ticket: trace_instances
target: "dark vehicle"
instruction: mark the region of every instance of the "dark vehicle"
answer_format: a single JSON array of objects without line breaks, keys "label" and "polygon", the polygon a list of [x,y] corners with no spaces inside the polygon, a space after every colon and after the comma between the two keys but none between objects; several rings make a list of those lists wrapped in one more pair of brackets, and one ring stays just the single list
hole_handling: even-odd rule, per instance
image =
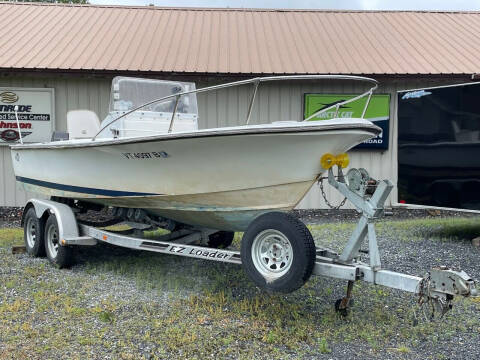
[{"label": "dark vehicle", "polygon": [[480,82],[449,86],[398,92],[398,184],[399,202],[440,207],[480,210]]}]

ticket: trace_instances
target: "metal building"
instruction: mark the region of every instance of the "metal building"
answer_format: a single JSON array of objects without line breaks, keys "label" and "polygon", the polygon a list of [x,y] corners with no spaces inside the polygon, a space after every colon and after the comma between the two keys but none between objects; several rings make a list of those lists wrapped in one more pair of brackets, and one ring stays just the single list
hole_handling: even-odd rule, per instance
[{"label": "metal building", "polygon": [[[395,185],[397,176],[396,131],[396,92],[400,90],[471,81],[480,70],[480,12],[423,12],[207,9],[11,3],[0,3],[0,16],[4,35],[0,48],[0,116],[9,116],[8,94],[24,90],[52,89],[51,121],[56,130],[66,130],[66,111],[77,109],[91,109],[102,119],[108,114],[111,78],[118,75],[194,81],[198,87],[258,76],[293,74],[353,74],[373,77],[381,82],[377,94],[390,94],[388,148],[351,150],[351,164],[356,167],[366,167],[374,178],[389,178]],[[261,85],[251,121],[303,120],[305,94],[354,94],[366,89],[352,83],[283,82]],[[205,128],[241,124],[245,121],[251,88],[237,87],[198,96],[200,126]],[[7,140],[0,144],[0,206],[22,206],[29,195],[16,188]],[[299,208],[321,208],[326,207],[316,184],[300,204]],[[395,205],[398,199],[395,188],[386,205]],[[332,203],[341,201],[334,193],[326,192]]]}]

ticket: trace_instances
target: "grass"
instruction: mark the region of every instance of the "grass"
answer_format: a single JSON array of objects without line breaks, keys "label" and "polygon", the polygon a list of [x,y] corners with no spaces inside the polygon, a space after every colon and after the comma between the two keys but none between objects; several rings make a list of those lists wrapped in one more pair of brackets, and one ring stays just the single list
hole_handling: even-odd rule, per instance
[{"label": "grass", "polygon": [[10,247],[16,245],[23,245],[23,231],[22,229],[14,228],[6,228],[4,229],[0,229],[0,247],[4,247],[5,248]]},{"label": "grass", "polygon": [[325,337],[324,337],[320,339],[319,344],[319,349],[320,353],[324,354],[329,353],[331,353],[331,349],[328,347],[328,343]]},{"label": "grass", "polygon": [[[335,357],[335,347],[363,344],[365,353],[361,356],[382,358],[386,351],[396,358],[422,355],[419,345],[425,342],[432,344],[454,342],[457,336],[480,339],[480,301],[476,299],[456,299],[453,311],[441,322],[421,321],[414,327],[415,298],[409,294],[361,283],[354,285],[356,304],[347,318],[338,317],[332,306],[335,299],[343,295],[345,282],[321,278],[313,278],[297,292],[286,295],[267,294],[254,287],[238,266],[106,247],[84,249],[80,254],[80,263],[72,270],[59,270],[49,266],[46,260],[10,254],[9,247],[23,243],[21,229],[0,229],[0,347],[0,359],[69,357],[74,358],[101,358],[107,356],[122,359],[150,358],[159,359],[167,357],[191,359],[216,358],[272,358]],[[441,241],[465,241],[480,234],[478,219],[447,218],[381,222],[377,225],[378,237],[395,231],[401,241],[414,241],[426,237]],[[341,247],[354,227],[351,222],[310,226],[312,233],[319,243]],[[236,234],[233,246],[239,248],[241,234]],[[439,350],[433,358],[448,357]]]},{"label": "grass", "polygon": [[[452,218],[427,218],[423,219],[379,221],[376,225],[377,236],[381,236],[393,233],[397,239],[405,242],[421,240],[427,238],[433,238],[439,241],[469,241],[480,235],[480,221],[479,217],[467,218],[450,217]],[[316,241],[324,246],[332,246],[336,248],[342,248],[347,241],[349,236],[357,224],[349,222],[343,223],[334,223],[318,225],[310,225],[309,227],[315,237]]]}]

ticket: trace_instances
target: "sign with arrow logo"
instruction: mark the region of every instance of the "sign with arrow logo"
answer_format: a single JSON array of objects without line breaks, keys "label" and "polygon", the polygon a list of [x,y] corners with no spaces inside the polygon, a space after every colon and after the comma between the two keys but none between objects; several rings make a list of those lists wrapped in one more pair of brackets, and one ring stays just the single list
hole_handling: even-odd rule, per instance
[{"label": "sign with arrow logo", "polygon": [[[364,118],[370,121],[382,128],[382,133],[376,137],[366,141],[354,148],[359,149],[388,149],[390,109],[390,94],[378,94],[372,96]],[[355,97],[358,95],[352,94],[305,94],[304,109],[304,119],[321,110]],[[368,97],[364,97],[353,102],[341,105],[335,118],[360,118],[366,103]],[[334,119],[336,110],[333,108],[316,116],[311,121]]]}]

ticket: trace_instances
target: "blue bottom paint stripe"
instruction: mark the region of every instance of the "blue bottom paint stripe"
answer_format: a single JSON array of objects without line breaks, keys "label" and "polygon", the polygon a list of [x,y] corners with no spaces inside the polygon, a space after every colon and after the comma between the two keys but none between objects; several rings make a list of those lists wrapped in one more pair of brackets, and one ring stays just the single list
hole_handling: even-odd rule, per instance
[{"label": "blue bottom paint stripe", "polygon": [[123,191],[101,189],[84,187],[67,185],[55,183],[28,178],[16,176],[17,181],[25,183],[39,186],[54,189],[65,191],[98,195],[102,195],[112,197],[137,196],[146,196],[159,195],[161,194],[137,192]]}]

